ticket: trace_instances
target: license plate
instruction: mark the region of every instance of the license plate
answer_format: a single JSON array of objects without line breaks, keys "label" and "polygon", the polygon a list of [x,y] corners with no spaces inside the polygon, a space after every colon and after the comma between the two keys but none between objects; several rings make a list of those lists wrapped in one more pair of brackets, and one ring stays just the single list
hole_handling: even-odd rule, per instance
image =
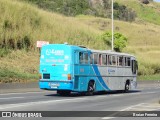
[{"label": "license plate", "polygon": [[59,83],[49,83],[48,85],[52,88],[57,88],[59,85]]}]

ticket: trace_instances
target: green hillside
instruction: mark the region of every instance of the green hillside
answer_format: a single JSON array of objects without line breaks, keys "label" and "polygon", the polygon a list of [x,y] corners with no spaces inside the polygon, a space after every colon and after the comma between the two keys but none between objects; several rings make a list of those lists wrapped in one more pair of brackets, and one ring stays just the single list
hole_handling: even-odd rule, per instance
[{"label": "green hillside", "polygon": [[[51,43],[62,43],[67,42],[71,44],[85,45],[90,48],[99,49],[106,49],[107,47],[104,43],[99,36],[105,31],[111,31],[111,20],[103,18],[89,16],[85,16],[81,15],[76,17],[67,17],[52,12],[48,12],[38,8],[36,6],[14,0],[0,0],[0,52],[0,83],[4,80],[34,80],[38,79],[39,53],[38,49],[36,47],[36,40],[45,40]],[[160,34],[158,34],[160,30],[159,21],[159,9],[160,7],[158,3],[151,3],[148,5],[143,5],[135,0],[128,0],[127,2],[124,0],[116,0],[121,4],[125,4],[129,7],[133,7],[138,14],[135,22],[124,22],[115,20],[115,31],[119,32],[123,34],[128,38],[128,42],[127,47],[122,51],[134,54],[138,58],[139,64],[139,71],[140,79],[160,79],[160,61],[159,63],[160,55],[160,41],[157,39],[160,38]],[[149,11],[148,12],[147,16],[143,15],[144,11],[138,8],[142,6]],[[152,15],[154,11],[155,17],[155,22]],[[136,6],[131,6],[132,1]]]},{"label": "green hillside", "polygon": [[[14,0],[0,0],[0,15],[4,17],[0,17],[0,27],[1,25],[0,32],[2,33],[0,37],[0,44],[2,47],[5,46],[19,49],[25,47],[34,47],[37,40],[46,40],[50,42],[51,43],[62,43],[66,41],[71,42],[71,44],[80,44],[84,43],[88,45],[90,48],[90,46],[94,47],[95,41],[97,40],[96,36],[100,32],[94,29],[88,28],[87,29],[85,25],[78,22],[72,18],[68,18],[54,13],[50,13],[39,9],[28,4],[18,2]],[[27,46],[23,46],[24,43]]]},{"label": "green hillside", "polygon": [[137,18],[140,20],[146,21],[152,23],[159,25],[160,25],[160,3],[156,2],[150,2],[150,3],[146,5],[147,4],[143,4],[138,0],[115,0],[119,3],[127,6],[128,7],[134,9],[137,14]]},{"label": "green hillside", "polygon": [[44,11],[39,9],[34,6],[24,3],[18,2],[15,0],[0,0],[0,38],[0,79],[4,79],[8,78],[15,79],[31,79],[37,77],[39,60],[39,53],[36,47],[36,40],[45,40],[51,43],[62,43],[67,42],[71,44],[86,45],[91,48],[96,48],[101,49],[105,48],[103,41],[99,40],[98,37],[100,31],[93,29],[78,21],[71,17],[66,17],[57,14]]}]

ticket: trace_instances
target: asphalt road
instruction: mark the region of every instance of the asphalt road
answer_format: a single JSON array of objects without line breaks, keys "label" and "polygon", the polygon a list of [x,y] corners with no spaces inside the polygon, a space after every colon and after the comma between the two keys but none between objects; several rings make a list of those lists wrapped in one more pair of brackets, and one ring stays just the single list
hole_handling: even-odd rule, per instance
[{"label": "asphalt road", "polygon": [[[52,91],[34,92],[18,93],[14,93],[0,94],[0,111],[54,111],[159,111],[160,109],[160,103],[159,105],[160,97],[160,86],[151,86],[148,84],[146,85],[142,85],[142,87],[140,87],[135,91],[130,91],[129,93],[113,92],[101,93],[97,93],[93,96],[83,96],[79,94],[75,93],[69,96],[62,96],[56,95],[56,92]],[[28,120],[32,119],[43,120],[45,119],[50,120],[56,119],[61,120],[75,120],[73,119],[82,120],[80,119],[87,120],[92,120],[117,119],[117,120],[121,119],[125,120],[126,119],[131,119],[135,120],[139,119],[143,120],[158,119],[156,120],[160,119],[156,117],[152,118],[151,117],[145,118],[136,117],[126,118],[98,116],[99,117],[63,117],[63,114],[62,117],[38,118],[22,118]],[[0,118],[0,120],[7,119],[13,119],[17,120],[17,118]]]}]

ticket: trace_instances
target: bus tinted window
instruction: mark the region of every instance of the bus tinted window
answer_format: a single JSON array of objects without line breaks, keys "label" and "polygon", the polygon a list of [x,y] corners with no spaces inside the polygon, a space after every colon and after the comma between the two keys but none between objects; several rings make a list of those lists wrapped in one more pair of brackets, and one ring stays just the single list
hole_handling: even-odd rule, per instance
[{"label": "bus tinted window", "polygon": [[106,58],[107,56],[103,54],[102,57],[102,65],[107,65],[107,59]]},{"label": "bus tinted window", "polygon": [[81,52],[79,52],[79,63],[82,64],[83,62],[83,53]]},{"label": "bus tinted window", "polygon": [[123,56],[119,56],[118,59],[118,66],[123,66]]},{"label": "bus tinted window", "polygon": [[94,64],[95,64],[99,63],[97,62],[98,54],[94,54]]},{"label": "bus tinted window", "polygon": [[88,64],[88,53],[84,53],[84,64]]},{"label": "bus tinted window", "polygon": [[108,55],[108,65],[112,65],[112,56],[110,55]]},{"label": "bus tinted window", "polygon": [[100,65],[102,65],[102,55],[100,53],[98,59],[99,60],[98,63]]},{"label": "bus tinted window", "polygon": [[106,65],[108,65],[108,55],[106,55]]},{"label": "bus tinted window", "polygon": [[136,60],[132,60],[132,73],[135,74],[137,73],[138,68],[138,64]]},{"label": "bus tinted window", "polygon": [[131,66],[131,59],[128,57],[126,57],[125,60],[125,66]]},{"label": "bus tinted window", "polygon": [[93,54],[90,54],[90,64],[93,64],[94,59],[93,56],[94,58]]},{"label": "bus tinted window", "polygon": [[88,64],[88,53],[85,53],[79,52],[79,63],[82,64]]},{"label": "bus tinted window", "polygon": [[114,66],[118,65],[117,64],[116,56],[112,56],[112,65]]}]

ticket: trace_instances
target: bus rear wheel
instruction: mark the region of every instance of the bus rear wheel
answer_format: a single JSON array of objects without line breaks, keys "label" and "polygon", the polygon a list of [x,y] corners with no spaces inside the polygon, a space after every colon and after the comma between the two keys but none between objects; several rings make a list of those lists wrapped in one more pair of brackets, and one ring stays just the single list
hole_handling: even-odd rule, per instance
[{"label": "bus rear wheel", "polygon": [[86,95],[90,95],[89,96],[93,95],[95,89],[95,85],[94,81],[90,81],[88,85],[87,91]]},{"label": "bus rear wheel", "polygon": [[57,94],[61,95],[62,96],[66,96],[70,95],[71,91],[63,90],[57,90]]},{"label": "bus rear wheel", "polygon": [[128,81],[127,81],[125,85],[125,90],[124,91],[125,93],[129,92],[129,89],[130,85]]}]

